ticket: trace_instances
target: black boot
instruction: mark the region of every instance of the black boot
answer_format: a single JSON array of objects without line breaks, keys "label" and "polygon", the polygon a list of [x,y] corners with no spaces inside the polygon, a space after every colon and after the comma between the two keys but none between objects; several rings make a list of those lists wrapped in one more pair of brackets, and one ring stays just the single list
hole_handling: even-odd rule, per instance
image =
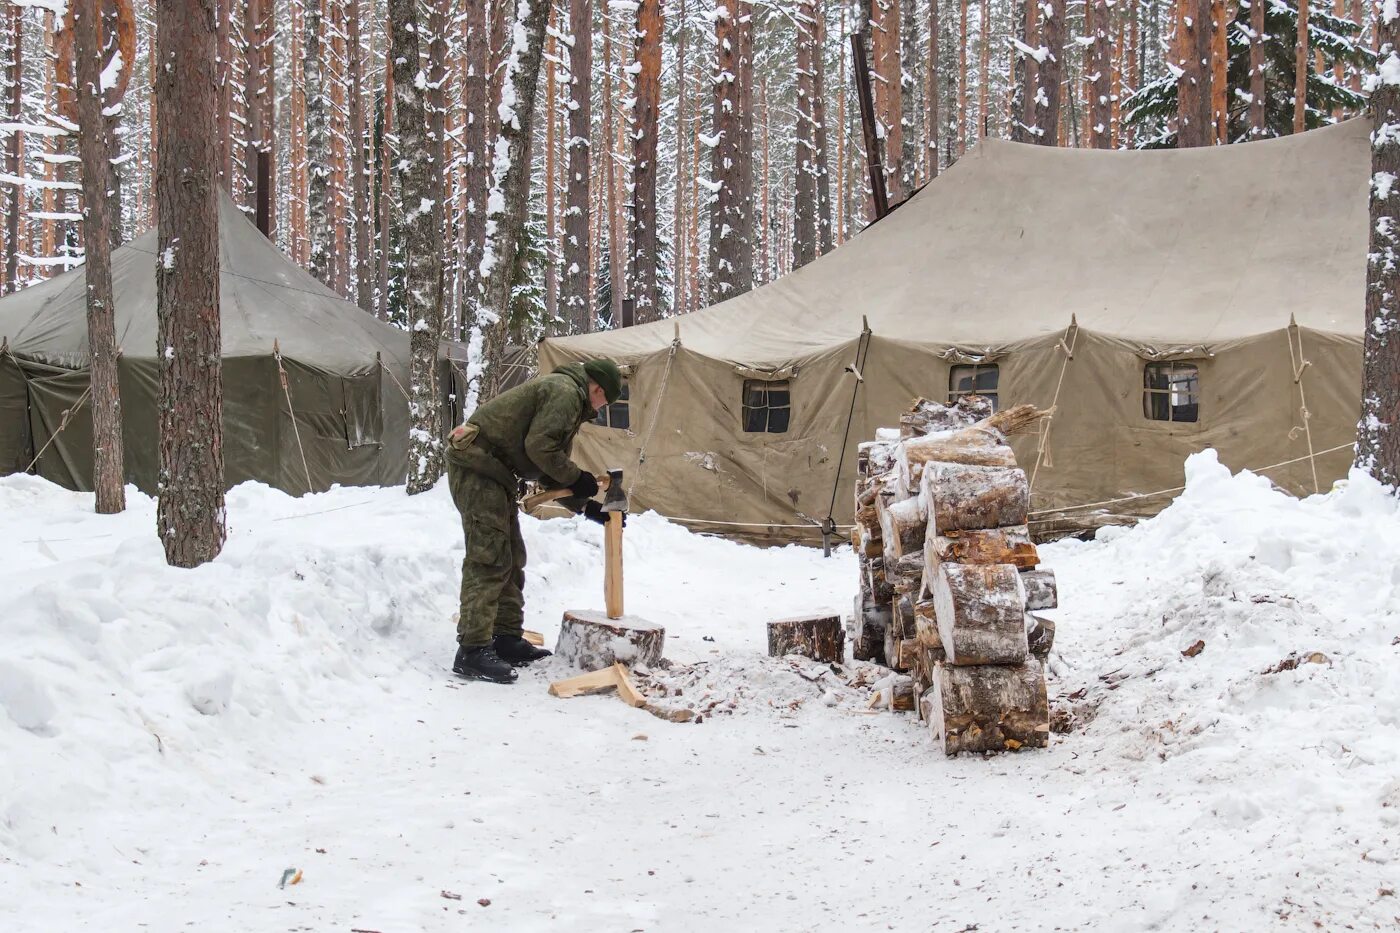
[{"label": "black boot", "polygon": [[513,666],[525,666],[534,661],[551,656],[552,652],[544,648],[535,646],[522,637],[497,635],[493,640],[493,647],[498,657]]},{"label": "black boot", "polygon": [[481,680],[505,684],[515,683],[517,676],[511,665],[501,659],[490,645],[471,648],[460,646],[453,664],[454,673],[468,679]]}]

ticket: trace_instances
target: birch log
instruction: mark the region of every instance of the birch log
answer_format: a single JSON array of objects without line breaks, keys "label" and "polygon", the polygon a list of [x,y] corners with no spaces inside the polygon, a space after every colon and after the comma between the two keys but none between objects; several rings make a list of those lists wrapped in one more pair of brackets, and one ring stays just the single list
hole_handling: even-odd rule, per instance
[{"label": "birch log", "polygon": [[1026,525],[953,532],[942,536],[930,523],[925,546],[925,560],[932,573],[941,562],[980,564],[1011,564],[1021,569],[1031,569],[1038,565],[1038,554]]},{"label": "birch log", "polygon": [[629,666],[653,666],[661,661],[664,648],[665,632],[663,626],[630,616],[610,621],[602,611],[565,611],[555,650],[555,655],[565,662],[586,671],[598,670],[620,661]]},{"label": "birch log", "polygon": [[897,559],[907,554],[920,554],[926,535],[926,518],[918,498],[912,498],[888,502],[885,496],[876,501],[882,503],[878,507],[886,557]]},{"label": "birch log", "polygon": [[1022,571],[1021,578],[1026,594],[1026,609],[1030,610],[1057,609],[1057,587],[1054,571],[1049,569]]},{"label": "birch log", "polygon": [[934,463],[924,471],[920,499],[925,500],[928,510],[927,523],[932,525],[939,536],[947,536],[952,532],[1025,525],[1028,517],[1029,487],[1025,473],[1018,468],[994,467],[947,463]]},{"label": "birch log", "polygon": [[933,736],[947,754],[1012,750],[1024,747],[1044,747],[1048,744],[1049,724],[1048,700],[1043,668],[1038,661],[1032,660],[1022,665],[962,667],[943,665],[935,672],[931,689],[926,692],[928,717]]},{"label": "birch log", "polygon": [[886,630],[890,627],[892,620],[891,612],[888,606],[879,606],[864,596],[857,595],[853,615],[853,634],[852,638],[853,656],[856,660],[884,663],[884,640]]},{"label": "birch log", "polygon": [[936,578],[933,596],[939,634],[950,665],[1018,664],[1025,660],[1028,651],[1024,618],[1025,597],[1019,574],[1011,565],[985,565],[941,564]]}]

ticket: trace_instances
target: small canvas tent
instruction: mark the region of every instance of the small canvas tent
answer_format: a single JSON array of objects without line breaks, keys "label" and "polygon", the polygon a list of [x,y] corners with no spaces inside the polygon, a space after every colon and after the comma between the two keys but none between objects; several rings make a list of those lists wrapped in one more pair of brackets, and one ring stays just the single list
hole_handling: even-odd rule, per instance
[{"label": "small canvas tent", "polygon": [[[1326,487],[1349,466],[1358,410],[1368,219],[1369,154],[1366,123],[1355,121],[1285,139],[1206,149],[1142,152],[1071,150],[987,140],[891,215],[824,257],[764,287],[695,314],[616,331],[545,340],[540,349],[541,369],[596,355],[609,355],[631,367],[625,428],[588,426],[578,447],[586,464],[629,468],[635,504],[695,522],[695,527],[778,539],[807,538],[834,501],[837,521],[849,522],[855,444],[896,419],[915,395],[941,400],[966,389],[993,390],[1001,404],[1028,402],[1058,410],[1041,434],[1016,439],[1018,458],[1033,479],[1033,506],[1040,529],[1152,513],[1166,504],[1188,454],[1212,446],[1232,468],[1263,468],[1278,485],[1300,494]],[[865,378],[857,390],[853,362]]]},{"label": "small canvas tent", "polygon": [[[223,443],[227,483],[257,479],[295,494],[340,485],[387,485],[403,482],[407,466],[409,337],[340,298],[281,253],[226,197],[220,205],[220,276],[223,366]],[[84,271],[79,268],[0,300],[0,475],[32,467],[38,474],[72,489],[92,489],[92,420],[84,403],[89,380]],[[127,480],[149,492],[155,489],[157,466],[157,398],[156,233],[152,231],[114,251],[112,259]],[[461,376],[444,351],[442,378],[452,387]]]}]

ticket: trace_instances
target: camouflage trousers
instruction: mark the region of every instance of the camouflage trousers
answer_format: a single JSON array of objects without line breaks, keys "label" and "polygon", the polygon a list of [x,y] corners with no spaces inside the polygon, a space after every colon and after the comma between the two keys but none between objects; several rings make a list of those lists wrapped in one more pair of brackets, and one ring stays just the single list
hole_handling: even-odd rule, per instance
[{"label": "camouflage trousers", "polygon": [[448,467],[449,486],[454,502],[462,517],[466,548],[462,566],[458,643],[466,648],[487,645],[494,635],[520,637],[523,629],[523,593],[526,552],[520,528],[517,505],[513,496],[496,481],[452,462],[449,457]]}]

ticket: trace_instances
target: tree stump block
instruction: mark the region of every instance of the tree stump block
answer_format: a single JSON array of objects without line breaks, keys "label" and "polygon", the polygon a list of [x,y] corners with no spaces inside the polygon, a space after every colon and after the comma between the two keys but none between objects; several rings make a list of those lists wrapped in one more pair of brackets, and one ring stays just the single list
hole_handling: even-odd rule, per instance
[{"label": "tree stump block", "polygon": [[1038,563],[1038,553],[1025,525],[1000,528],[962,531],[940,536],[930,524],[924,555],[926,566],[934,568],[942,562],[980,564],[1012,564],[1023,570],[1033,569]]},{"label": "tree stump block", "polygon": [[1018,571],[1011,564],[987,565],[940,564],[934,587],[934,609],[942,645],[951,665],[1019,664],[1026,659],[1028,650],[1025,623],[1025,596]]},{"label": "tree stump block", "polygon": [[1057,586],[1054,571],[1049,569],[1026,571],[1022,572],[1022,581],[1026,594],[1026,610],[1043,610],[1057,608]]},{"label": "tree stump block", "polygon": [[925,709],[933,736],[947,754],[1012,750],[1024,747],[1044,747],[1049,743],[1049,707],[1043,667],[1039,661],[1032,660],[1023,665],[960,667],[942,665],[935,671],[931,688],[925,694],[927,702]]},{"label": "tree stump block", "polygon": [[767,627],[769,656],[776,657],[793,654],[828,663],[840,663],[844,657],[844,632],[840,617],[836,615],[788,618],[769,622]]},{"label": "tree stump block", "polygon": [[630,667],[638,665],[652,666],[660,662],[663,656],[665,632],[662,626],[634,616],[624,615],[621,619],[611,620],[603,612],[570,610],[564,613],[554,655],[567,663],[586,671],[598,670],[620,662]]}]

